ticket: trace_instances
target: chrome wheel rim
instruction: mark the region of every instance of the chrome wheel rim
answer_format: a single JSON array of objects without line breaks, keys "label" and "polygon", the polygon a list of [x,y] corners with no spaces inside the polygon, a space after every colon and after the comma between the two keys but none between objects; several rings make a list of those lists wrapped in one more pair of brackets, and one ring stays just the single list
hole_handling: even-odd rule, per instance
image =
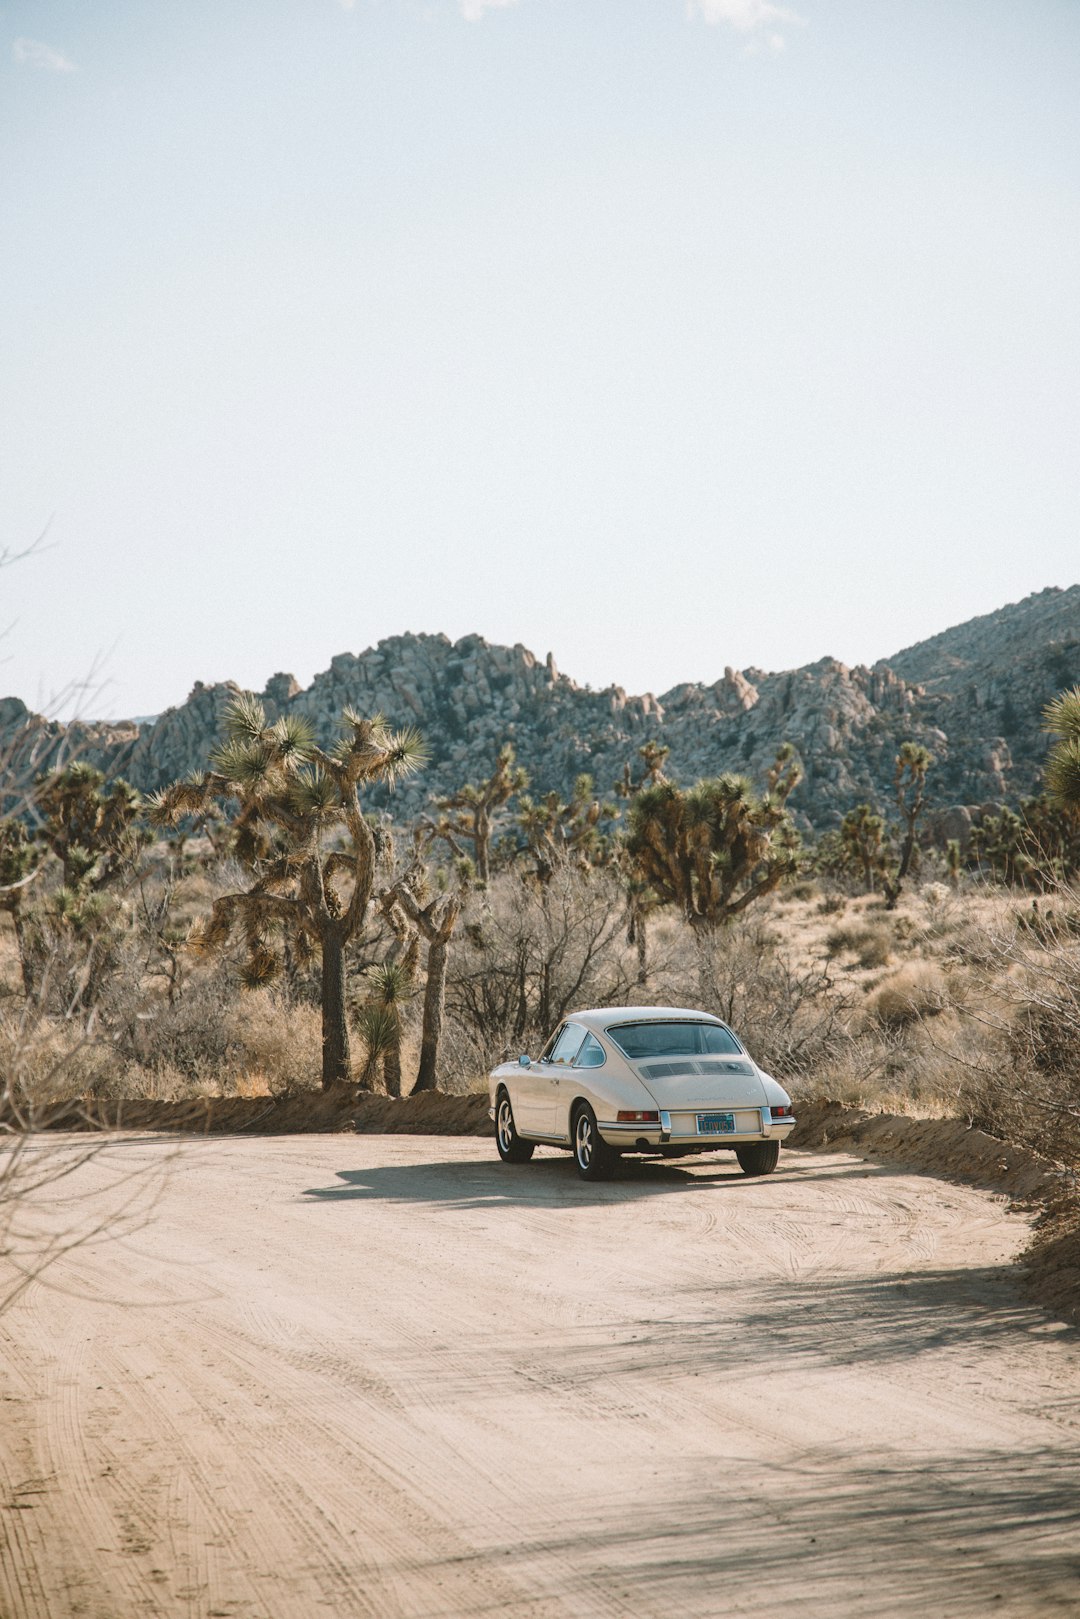
[{"label": "chrome wheel rim", "polygon": [[593,1136],[591,1120],[583,1113],[578,1120],[576,1131],[576,1148],[578,1162],[582,1169],[589,1169],[593,1152]]},{"label": "chrome wheel rim", "polygon": [[504,1097],[499,1106],[497,1127],[499,1144],[504,1152],[509,1151],[513,1143],[514,1128],[511,1109],[508,1100]]}]

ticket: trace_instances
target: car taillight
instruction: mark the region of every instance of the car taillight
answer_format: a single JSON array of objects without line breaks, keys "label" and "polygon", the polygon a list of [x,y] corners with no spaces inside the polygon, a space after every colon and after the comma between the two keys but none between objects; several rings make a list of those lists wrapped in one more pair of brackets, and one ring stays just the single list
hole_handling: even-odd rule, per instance
[{"label": "car taillight", "polygon": [[659,1114],[655,1111],[628,1111],[620,1110],[617,1114],[617,1122],[655,1124],[659,1124]]},{"label": "car taillight", "polygon": [[790,1106],[772,1106],[770,1110],[773,1118],[782,1118],[791,1114],[791,1110]]}]

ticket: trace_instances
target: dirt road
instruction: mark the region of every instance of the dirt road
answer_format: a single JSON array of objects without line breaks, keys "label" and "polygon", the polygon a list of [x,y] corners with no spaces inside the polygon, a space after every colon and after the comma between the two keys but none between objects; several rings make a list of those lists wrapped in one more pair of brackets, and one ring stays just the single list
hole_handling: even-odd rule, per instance
[{"label": "dirt road", "polygon": [[789,1153],[775,1177],[746,1181],[726,1158],[692,1168],[638,1165],[612,1186],[585,1187],[556,1153],[507,1170],[486,1140],[343,1136],[212,1140],[176,1148],[159,1140],[123,1141],[50,1193],[50,1216],[66,1230],[137,1185],[161,1193],[152,1220],[130,1234],[69,1253],[0,1320],[2,1369],[0,1614],[6,1619],[367,1619],[588,1619],[798,1615],[803,1619],[1080,1614],[1080,1347],[1075,1336],[1021,1302],[1008,1262],[1027,1240],[1025,1223],[995,1198],[836,1154]]}]

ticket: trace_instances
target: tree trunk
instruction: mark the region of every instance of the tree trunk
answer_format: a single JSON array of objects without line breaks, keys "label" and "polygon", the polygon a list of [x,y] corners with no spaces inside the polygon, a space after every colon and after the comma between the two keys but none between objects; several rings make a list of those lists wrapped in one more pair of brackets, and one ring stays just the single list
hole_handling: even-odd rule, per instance
[{"label": "tree trunk", "polygon": [[489,879],[490,824],[487,815],[478,810],[475,820],[475,834],[474,839],[475,859],[477,878],[482,882],[487,883]]},{"label": "tree trunk", "polygon": [[351,1077],[349,1039],[346,1015],[346,989],[344,945],[336,926],[323,929],[322,940],[322,974],[321,997],[322,1021],[322,1086],[325,1091],[337,1084],[348,1083]]},{"label": "tree trunk", "polygon": [[389,1096],[396,1098],[401,1097],[401,1040],[400,1027],[396,1030],[392,1043],[387,1047],[383,1057],[383,1078],[386,1091]]},{"label": "tree trunk", "polygon": [[424,1001],[420,1058],[414,1094],[435,1089],[437,1085],[437,1066],[438,1048],[443,1022],[449,941],[436,938],[428,945],[427,974]]},{"label": "tree trunk", "polygon": [[645,919],[643,915],[639,915],[636,920],[635,929],[638,966],[638,983],[646,983],[648,976],[648,967],[647,928]]},{"label": "tree trunk", "polygon": [[11,916],[19,954],[21,974],[25,996],[29,1004],[35,1004],[38,998],[32,958],[32,946],[19,903],[7,907]]}]

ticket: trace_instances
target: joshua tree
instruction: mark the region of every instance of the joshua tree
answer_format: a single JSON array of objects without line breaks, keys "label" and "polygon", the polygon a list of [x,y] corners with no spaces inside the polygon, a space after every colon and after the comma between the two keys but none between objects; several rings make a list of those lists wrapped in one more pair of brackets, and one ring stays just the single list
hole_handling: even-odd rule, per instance
[{"label": "joshua tree", "polygon": [[469,844],[477,878],[486,883],[490,874],[490,853],[494,815],[510,798],[528,788],[529,778],[524,769],[514,765],[515,753],[512,745],[507,743],[500,749],[492,776],[478,786],[467,784],[456,793],[434,801],[440,817],[428,824],[436,835],[442,838],[459,857],[469,853],[462,845]]},{"label": "joshua tree", "polygon": [[[192,947],[206,953],[223,950],[237,932],[247,953],[243,979],[250,987],[272,981],[282,964],[270,941],[281,927],[298,957],[321,952],[322,1080],[325,1089],[350,1078],[349,1038],[346,1017],[346,947],[364,925],[380,852],[377,835],[360,810],[359,789],[375,781],[391,783],[421,764],[425,752],[417,731],[391,732],[379,716],[368,720],[347,709],[343,715],[344,737],[331,752],[315,746],[307,721],[288,714],[269,727],[261,702],[247,695],[233,700],[225,715],[226,740],[211,758],[212,773],[176,783],[150,802],[153,819],[168,825],[187,815],[205,815],[211,803],[236,801],[236,848],[252,873],[251,888],[217,898],[209,918],[191,935]],[[345,847],[327,847],[335,834]]]},{"label": "joshua tree", "polygon": [[928,772],[934,762],[934,757],[924,746],[908,741],[902,744],[897,756],[894,777],[894,792],[904,831],[899,863],[895,875],[885,877],[884,888],[887,909],[892,910],[896,906],[902,886],[910,868],[915,847],[918,821],[924,807]]},{"label": "joshua tree", "polygon": [[42,869],[42,851],[34,845],[22,821],[12,818],[0,822],[0,907],[11,916],[19,953],[24,992],[31,1002],[36,998],[36,977],[34,967],[34,955],[28,933],[24,905],[28,891]]},{"label": "joshua tree", "polygon": [[875,812],[871,805],[863,803],[846,813],[839,829],[840,854],[847,865],[857,867],[868,892],[874,893],[877,879],[886,873],[888,856],[884,818]]},{"label": "joshua tree", "polygon": [[[645,983],[648,977],[648,917],[663,902],[644,877],[623,843],[619,855],[619,863],[624,875],[626,901],[627,943],[636,948],[638,960],[638,983]],[[668,780],[664,768],[671,749],[650,738],[637,752],[643,766],[642,776],[635,782],[630,761],[624,763],[622,778],[613,785],[617,796],[631,801],[642,791],[667,784]]]},{"label": "joshua tree", "polygon": [[631,762],[624,763],[622,779],[614,785],[614,791],[618,796],[629,799],[634,797],[644,789],[662,784],[668,780],[663,767],[670,753],[670,748],[651,739],[638,749],[638,754],[643,763],[643,775],[637,782],[633,781]]},{"label": "joshua tree", "polygon": [[82,760],[60,770],[38,777],[33,796],[33,808],[41,822],[37,837],[62,863],[64,888],[74,892],[96,891],[114,884],[134,870],[141,852],[154,836],[142,818],[143,801],[137,791],[120,777],[105,785],[105,775]]},{"label": "joshua tree", "polygon": [[1055,739],[1047,758],[1044,775],[1050,797],[1056,806],[1073,814],[1080,813],[1080,686],[1074,686],[1058,695],[1043,711],[1044,729]]},{"label": "joshua tree", "polygon": [[587,774],[578,775],[570,800],[564,802],[558,792],[550,792],[536,799],[523,794],[519,799],[517,820],[535,860],[537,874],[542,882],[549,881],[559,860],[573,857],[582,867],[600,863],[610,846],[599,826],[603,820],[613,821],[620,813],[614,804],[601,802],[595,797],[593,778]]},{"label": "joshua tree", "polygon": [[1004,805],[998,814],[984,814],[972,829],[970,846],[972,855],[990,868],[995,877],[1009,885],[1045,890],[1073,878],[1080,867],[1080,817],[1046,794],[1024,800],[1017,813]]},{"label": "joshua tree", "polygon": [[384,910],[401,912],[401,920],[393,924],[400,937],[408,924],[427,941],[426,979],[424,992],[420,1058],[413,1093],[436,1089],[438,1050],[443,1024],[449,943],[459,918],[462,900],[459,893],[432,893],[423,867],[416,863],[383,897]]},{"label": "joshua tree", "polygon": [[676,904],[693,927],[714,928],[771,891],[797,867],[798,837],[785,805],[801,774],[791,746],[783,745],[769,774],[768,791],[759,799],[745,777],[729,774],[703,781],[687,792],[667,782],[641,790],[632,800],[628,818],[627,855],[638,877],[652,889],[661,904]]}]

